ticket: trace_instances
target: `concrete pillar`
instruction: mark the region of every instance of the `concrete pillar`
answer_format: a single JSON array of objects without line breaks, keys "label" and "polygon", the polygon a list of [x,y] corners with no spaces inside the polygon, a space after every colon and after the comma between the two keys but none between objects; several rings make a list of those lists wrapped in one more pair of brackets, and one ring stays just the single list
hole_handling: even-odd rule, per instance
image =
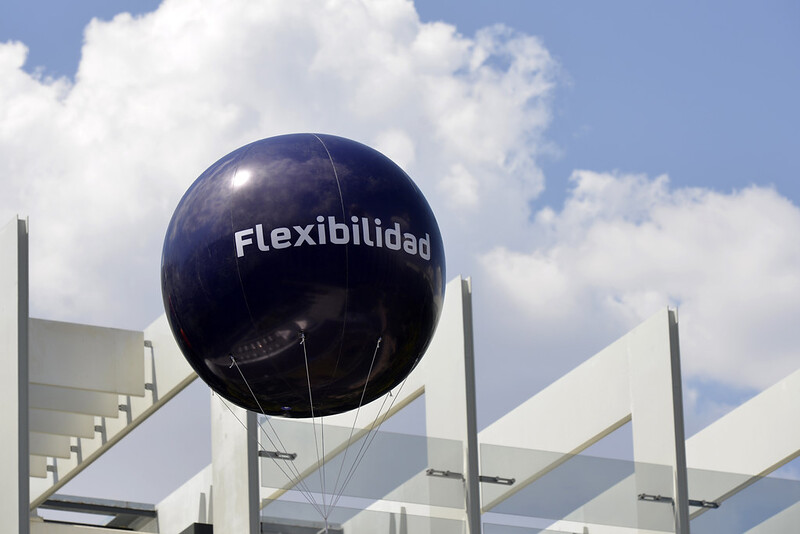
[{"label": "concrete pillar", "polygon": [[448,284],[442,317],[435,336],[421,364],[424,368],[427,436],[431,437],[462,441],[463,445],[463,461],[461,466],[448,466],[449,458],[436,458],[435,451],[429,451],[432,466],[441,470],[451,470],[463,473],[466,494],[465,503],[467,534],[479,534],[481,530],[480,491],[474,361],[472,313],[472,294],[471,279],[458,277]]},{"label": "concrete pillar", "polygon": [[[689,527],[687,474],[678,334],[677,311],[665,309],[626,335],[628,342],[631,409],[637,491],[648,494],[672,495],[675,533],[689,534]],[[642,502],[639,506],[642,518],[646,518],[648,509],[653,507],[654,503]],[[672,471],[672,479],[664,479],[663,470],[654,466],[669,466]]]},{"label": "concrete pillar", "polygon": [[258,427],[256,414],[238,407],[212,393],[211,398],[212,482],[212,502],[214,534],[260,534],[258,460]]},{"label": "concrete pillar", "polygon": [[6,437],[0,441],[0,517],[5,532],[17,532],[24,534],[29,533],[29,444],[28,411],[28,233],[27,221],[15,218],[0,230],[0,362],[4,371],[0,374],[0,425]]}]

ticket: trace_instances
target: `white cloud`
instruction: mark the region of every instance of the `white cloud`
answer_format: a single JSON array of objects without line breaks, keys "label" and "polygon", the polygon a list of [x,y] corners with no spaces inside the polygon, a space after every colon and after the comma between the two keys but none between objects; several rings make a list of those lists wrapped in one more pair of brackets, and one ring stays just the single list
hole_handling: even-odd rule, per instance
[{"label": "white cloud", "polygon": [[[492,233],[478,224],[480,220],[501,217],[497,223],[512,229],[525,224],[528,200],[544,186],[535,162],[536,142],[549,120],[548,104],[556,68],[539,41],[498,26],[482,30],[473,38],[462,36],[450,24],[421,24],[412,3],[405,0],[347,0],[274,2],[167,0],[154,13],[135,18],[123,13],[109,22],[94,20],[86,29],[81,62],[74,81],[41,79],[23,72],[26,49],[19,43],[0,44],[0,188],[0,221],[19,213],[31,215],[33,313],[55,318],[141,328],[160,312],[158,269],[163,230],[183,191],[211,163],[234,148],[263,137],[295,131],[316,131],[342,135],[382,148],[400,162],[428,196],[447,238],[451,273],[463,270],[477,247],[466,249],[459,243],[491,244]],[[467,202],[448,202],[453,168],[468,188],[459,193]]]},{"label": "white cloud", "polygon": [[22,43],[0,43],[0,225],[16,213],[31,215],[31,301],[34,315],[140,329],[162,312],[158,269],[164,229],[182,193],[205,168],[227,152],[256,139],[293,131],[314,131],[343,135],[379,148],[403,166],[426,193],[442,227],[448,256],[448,276],[475,273],[475,311],[478,376],[483,414],[497,417],[664,305],[679,305],[685,373],[691,377],[760,389],[798,365],[796,324],[800,318],[799,209],[770,189],[754,187],[728,194],[696,189],[672,189],[667,178],[577,171],[563,209],[544,208],[531,217],[529,205],[545,185],[536,158],[555,149],[542,137],[551,119],[550,105],[559,69],[539,40],[496,25],[466,37],[445,23],[421,23],[411,2],[404,0],[297,0],[278,2],[167,0],[152,14],[135,18],[123,14],[108,22],[94,21],[87,27],[79,71],[74,81],[46,79],[23,72],[26,50]]},{"label": "white cloud", "polygon": [[576,171],[572,177],[573,187],[560,213],[547,208],[537,213],[530,233],[534,248],[500,246],[483,256],[482,263],[492,288],[499,289],[522,315],[545,345],[554,337],[597,332],[609,342],[668,304],[679,307],[683,369],[685,377],[717,381],[736,387],[762,389],[795,370],[800,362],[800,338],[796,326],[800,320],[800,247],[796,246],[800,228],[800,209],[771,188],[753,187],[727,194],[701,189],[671,189],[666,175],[651,180],[641,176]]},{"label": "white cloud", "polygon": [[372,146],[377,150],[381,152],[391,159],[402,168],[407,169],[411,168],[415,165],[416,157],[416,152],[414,142],[405,131],[390,128],[378,133]]},{"label": "white cloud", "polygon": [[449,171],[438,185],[443,197],[448,205],[458,208],[474,208],[478,206],[480,200],[479,195],[480,183],[469,171],[465,166],[459,163],[455,163],[451,167]]}]

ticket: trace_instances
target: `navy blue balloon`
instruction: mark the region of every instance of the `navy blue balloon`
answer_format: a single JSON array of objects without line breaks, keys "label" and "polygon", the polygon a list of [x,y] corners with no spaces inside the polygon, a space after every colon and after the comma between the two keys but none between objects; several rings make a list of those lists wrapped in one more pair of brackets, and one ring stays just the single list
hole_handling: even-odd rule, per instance
[{"label": "navy blue balloon", "polygon": [[168,320],[178,345],[195,371],[215,392],[243,408],[268,414],[295,417],[321,416],[347,411],[380,397],[402,381],[422,357],[436,328],[444,297],[445,257],[437,222],[423,194],[403,170],[379,152],[346,138],[319,134],[293,134],[261,140],[235,150],[212,165],[190,186],[177,207],[166,232],[161,265],[162,294]]}]

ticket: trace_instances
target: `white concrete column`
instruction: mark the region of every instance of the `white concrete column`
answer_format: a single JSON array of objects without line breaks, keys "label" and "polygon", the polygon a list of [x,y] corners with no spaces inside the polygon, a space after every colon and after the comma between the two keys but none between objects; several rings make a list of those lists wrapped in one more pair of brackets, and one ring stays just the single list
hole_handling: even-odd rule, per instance
[{"label": "white concrete column", "polygon": [[471,280],[459,277],[448,283],[440,324],[416,375],[424,376],[425,386],[426,428],[428,437],[458,440],[463,443],[463,460],[461,465],[450,465],[452,458],[436,458],[436,451],[429,451],[430,467],[442,470],[450,470],[463,473],[466,494],[465,505],[467,534],[479,534],[481,530],[480,511],[480,494],[473,339]]},{"label": "white concrete column", "polygon": [[[673,508],[675,533],[689,534],[687,474],[678,334],[677,311],[665,309],[633,330],[626,336],[629,361],[630,396],[637,492],[655,495],[671,495],[674,502]],[[652,514],[652,507],[660,504],[647,501],[639,503],[640,519],[647,524],[647,517]],[[670,466],[673,477],[664,477],[665,470],[658,466]]]},{"label": "white concrete column", "polygon": [[2,368],[0,379],[0,424],[5,436],[0,442],[0,519],[4,532],[17,532],[24,534],[29,533],[29,439],[28,416],[28,232],[27,222],[16,217],[0,229],[0,364]]},{"label": "white concrete column", "polygon": [[212,393],[211,400],[212,477],[212,502],[214,534],[260,534],[259,501],[257,417],[255,413],[238,407]]}]

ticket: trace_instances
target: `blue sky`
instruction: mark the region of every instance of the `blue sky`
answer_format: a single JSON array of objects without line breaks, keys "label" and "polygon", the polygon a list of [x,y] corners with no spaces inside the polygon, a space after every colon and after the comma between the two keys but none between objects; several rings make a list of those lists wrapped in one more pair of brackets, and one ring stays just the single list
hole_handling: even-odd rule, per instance
[{"label": "blue sky", "polygon": [[[338,12],[298,1],[266,3],[260,12],[233,2],[174,1],[160,7],[155,1],[6,1],[0,5],[0,80],[0,222],[18,213],[31,215],[32,315],[45,318],[141,329],[162,313],[158,284],[158,263],[165,225],[183,191],[208,164],[245,142],[287,131],[325,131],[355,138],[381,149],[407,169],[428,196],[445,233],[449,273],[474,276],[480,427],[488,424],[665,305],[679,306],[689,434],[800,366],[796,325],[800,319],[800,165],[797,126],[800,122],[800,8],[796,2],[550,2],[527,0],[472,2],[420,0],[412,6],[388,1],[394,10],[346,1]],[[137,16],[111,19],[125,10]]]},{"label": "blue sky", "polygon": [[[612,169],[656,175],[668,172],[674,185],[703,186],[728,191],[755,183],[772,185],[797,202],[800,197],[797,125],[800,117],[797,95],[800,88],[800,6],[795,2],[644,2],[628,1],[564,3],[520,0],[495,2],[424,1],[417,4],[422,18],[452,21],[466,34],[487,23],[500,22],[540,37],[561,64],[568,83],[555,97],[555,118],[547,135],[564,150],[562,158],[542,164],[552,189],[559,190],[573,168]],[[558,190],[543,196],[542,201],[559,202]]]}]

